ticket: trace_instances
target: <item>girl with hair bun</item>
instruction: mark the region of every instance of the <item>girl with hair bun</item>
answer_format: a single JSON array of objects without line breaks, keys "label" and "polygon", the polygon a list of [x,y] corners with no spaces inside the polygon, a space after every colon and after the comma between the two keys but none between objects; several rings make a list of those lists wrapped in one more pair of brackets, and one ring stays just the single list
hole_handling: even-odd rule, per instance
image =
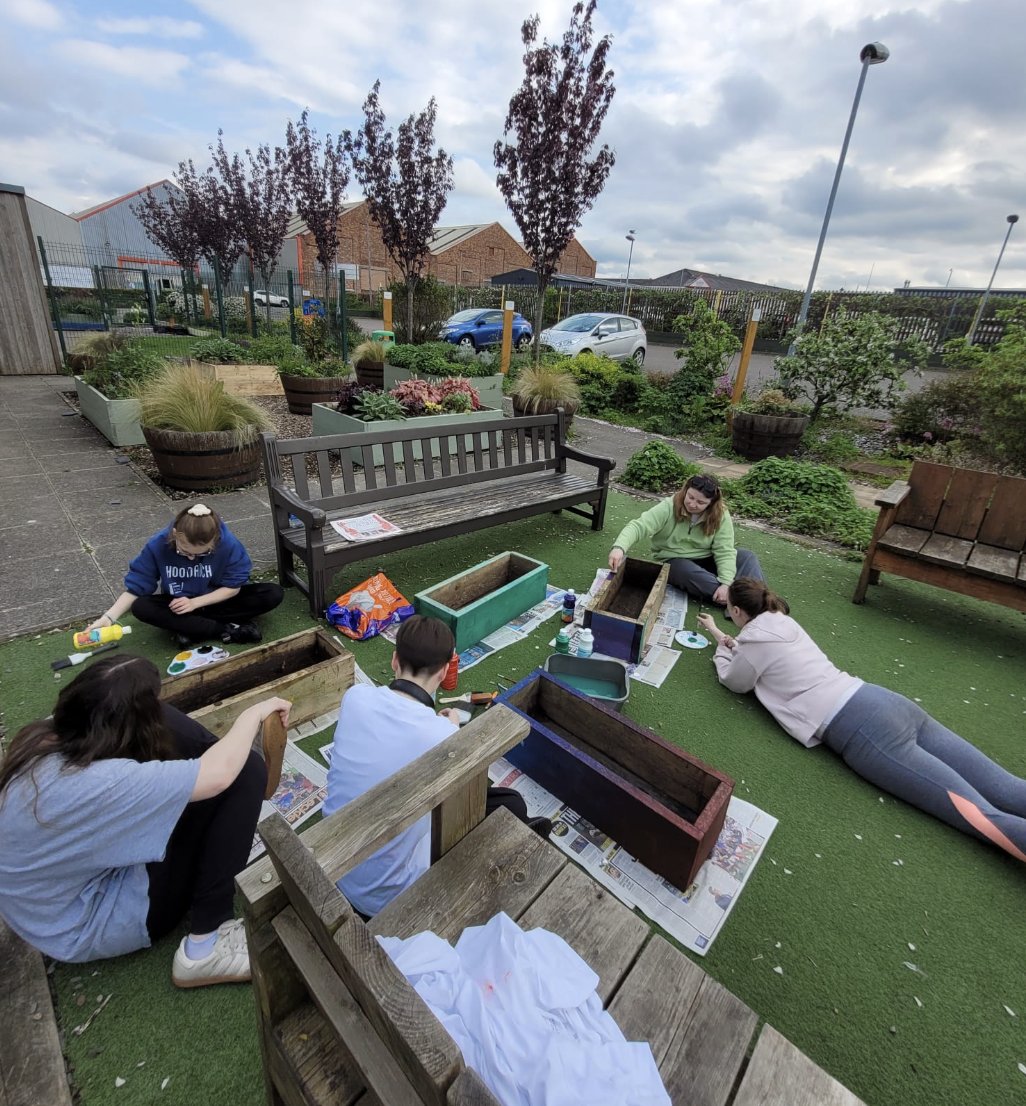
[{"label": "girl with hair bun", "polygon": [[757,557],[749,550],[736,548],[732,518],[724,503],[719,483],[713,476],[703,474],[691,477],[675,494],[664,499],[627,525],[616,538],[609,556],[609,567],[614,570],[620,567],[628,550],[642,538],[649,538],[654,559],[670,564],[669,582],[703,601],[723,606],[727,600],[727,588],[737,574],[762,580],[763,576]]},{"label": "girl with hair bun", "polygon": [[740,693],[751,691],[791,737],[808,748],[823,743],[867,781],[966,833],[995,844],[1020,861],[1026,861],[1026,781],[1008,772],[906,697],[878,685],[870,684],[835,667],[790,614],[788,605],[757,579],[739,578],[728,588],[727,611],[738,630],[735,637],[720,631],[709,614],[699,616],[699,623],[718,643],[713,660],[721,684]]},{"label": "girl with hair bun", "polygon": [[274,582],[248,583],[252,565],[246,549],[213,510],[201,502],[179,512],[173,523],[149,539],[140,553],[131,562],[124,582],[125,590],[105,613],[86,627],[90,630],[112,625],[130,610],[136,620],[170,630],[180,648],[211,639],[234,644],[260,642],[262,635],[255,618],[277,607],[283,600],[283,589]]},{"label": "girl with hair bun", "polygon": [[251,970],[242,922],[233,918],[234,878],[247,863],[262,802],[278,783],[285,744],[281,731],[262,733],[263,721],[275,714],[287,726],[290,702],[272,697],[244,709],[221,739],[159,699],[161,680],[155,665],[141,657],[125,654],[99,657],[60,691],[52,717],[29,724],[17,733],[0,765],[0,917],[29,944],[58,960],[79,963],[144,949],[189,919],[189,932],[173,955],[172,982],[180,988],[249,980]]}]

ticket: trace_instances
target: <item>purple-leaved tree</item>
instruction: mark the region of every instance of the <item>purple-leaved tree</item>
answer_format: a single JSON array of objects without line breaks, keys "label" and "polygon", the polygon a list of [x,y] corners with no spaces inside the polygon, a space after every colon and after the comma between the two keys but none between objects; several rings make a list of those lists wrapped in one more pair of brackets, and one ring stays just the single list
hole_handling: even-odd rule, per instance
[{"label": "purple-leaved tree", "polygon": [[293,196],[297,212],[306,223],[314,238],[318,259],[325,276],[325,295],[329,294],[336,260],[338,240],[338,225],[350,177],[349,153],[351,137],[347,130],[333,140],[331,134],[326,135],[323,143],[308,123],[308,111],[304,109],[296,126],[289,121],[286,132],[286,145]]},{"label": "purple-leaved tree", "polygon": [[381,232],[383,243],[403,275],[407,295],[406,314],[408,339],[412,340],[414,332],[413,311],[416,288],[428,259],[430,242],[453,185],[453,160],[441,147],[435,151],[434,129],[437,113],[436,101],[432,97],[425,109],[417,115],[412,114],[397,127],[395,137],[387,127],[379,99],[380,81],[376,81],[363,106],[365,119],[352,144],[354,170],[366,197],[371,215]]},{"label": "purple-leaved tree", "polygon": [[534,322],[534,348],[536,358],[542,322],[545,293],[559,259],[604,186],[616,156],[605,143],[591,156],[615,90],[612,71],[605,66],[612,39],[604,35],[592,49],[594,35],[592,22],[597,0],[578,1],[573,7],[570,23],[561,44],[537,44],[539,16],[526,20],[522,26],[525,78],[510,101],[502,140],[495,142],[494,153],[498,186],[517,225],[537,276],[538,296]]},{"label": "purple-leaved tree", "polygon": [[[223,142],[223,133],[220,129],[217,147],[211,148],[214,166],[226,191],[235,221],[245,241],[252,267],[259,271],[264,288],[268,290],[282,247],[292,207],[287,152],[278,146],[272,151],[266,143],[258,146],[255,155],[249,148],[245,150],[248,168],[237,152],[229,157]],[[271,307],[269,295],[265,300],[266,317],[269,324]]]}]

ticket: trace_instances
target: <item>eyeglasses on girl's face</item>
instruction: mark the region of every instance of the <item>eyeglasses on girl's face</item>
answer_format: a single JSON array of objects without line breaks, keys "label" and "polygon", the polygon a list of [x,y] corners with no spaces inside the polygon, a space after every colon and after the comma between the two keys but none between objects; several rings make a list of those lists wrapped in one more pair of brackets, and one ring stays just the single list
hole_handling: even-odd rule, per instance
[{"label": "eyeglasses on girl's face", "polygon": [[194,545],[174,534],[174,547],[177,554],[188,559],[198,559],[209,556],[213,552],[216,545],[216,541],[205,545]]}]

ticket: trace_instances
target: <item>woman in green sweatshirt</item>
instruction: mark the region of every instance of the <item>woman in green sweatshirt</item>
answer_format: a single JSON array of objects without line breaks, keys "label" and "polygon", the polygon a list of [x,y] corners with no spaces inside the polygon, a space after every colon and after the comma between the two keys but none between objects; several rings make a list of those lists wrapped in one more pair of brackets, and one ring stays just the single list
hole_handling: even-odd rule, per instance
[{"label": "woman in green sweatshirt", "polygon": [[728,585],[739,575],[763,581],[764,577],[757,558],[751,551],[735,547],[732,519],[723,502],[721,490],[715,478],[708,475],[698,475],[690,478],[677,493],[664,499],[624,527],[616,539],[609,556],[610,569],[618,569],[629,549],[642,538],[649,538],[654,558],[670,565],[669,582],[703,601],[726,606]]}]

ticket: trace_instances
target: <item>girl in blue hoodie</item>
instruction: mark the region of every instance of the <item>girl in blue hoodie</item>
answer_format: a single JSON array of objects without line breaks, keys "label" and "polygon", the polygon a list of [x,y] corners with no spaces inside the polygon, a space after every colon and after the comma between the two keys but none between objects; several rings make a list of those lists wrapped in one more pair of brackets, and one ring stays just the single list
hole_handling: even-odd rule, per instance
[{"label": "girl in blue hoodie", "polygon": [[181,647],[212,639],[234,644],[260,642],[262,633],[254,619],[280,605],[284,590],[276,583],[248,583],[252,563],[245,549],[213,510],[201,503],[182,510],[169,526],[149,539],[140,553],[131,562],[124,582],[125,590],[106,611],[87,628],[92,629],[112,625],[130,610],[136,620],[169,630]]}]

